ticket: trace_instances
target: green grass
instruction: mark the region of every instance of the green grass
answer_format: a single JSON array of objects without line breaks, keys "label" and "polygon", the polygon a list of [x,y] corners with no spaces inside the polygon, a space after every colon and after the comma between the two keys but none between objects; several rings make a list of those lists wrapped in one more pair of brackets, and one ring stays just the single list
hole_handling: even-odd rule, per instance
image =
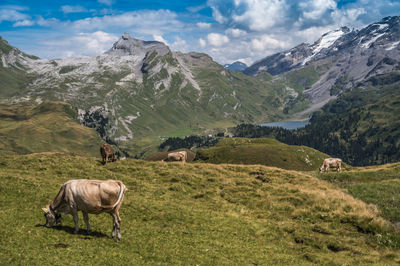
[{"label": "green grass", "polygon": [[[35,154],[22,156],[0,156],[0,256],[0,265],[19,264],[39,265],[126,264],[183,264],[187,265],[302,264],[393,264],[400,261],[397,243],[398,238],[383,219],[377,216],[377,212],[328,183],[303,173],[256,165],[220,165],[193,163],[185,164],[125,160],[102,166],[99,158],[88,158],[58,154]],[[84,233],[84,224],[80,215],[80,234],[73,235],[73,222],[70,215],[63,215],[63,226],[50,229],[43,227],[44,219],[41,208],[55,197],[61,184],[68,180],[79,178],[108,179],[121,179],[128,188],[120,213],[122,240],[119,244],[108,237],[112,228],[111,216],[104,214],[90,216],[93,234],[89,236]],[[391,244],[383,240],[392,239]]]},{"label": "green grass", "polygon": [[320,75],[317,69],[312,65],[300,69],[296,69],[284,74],[284,75],[288,82],[288,84],[298,92],[301,93],[306,89],[311,87],[314,83],[318,81]]},{"label": "green grass", "polygon": [[372,204],[377,206],[381,212],[381,216],[393,223],[400,230],[400,193],[400,164],[389,164],[383,166],[359,168],[355,168],[350,171],[345,171],[341,173],[330,173],[317,175],[322,179],[338,185],[356,198],[360,199],[367,203]]},{"label": "green grass", "polygon": [[77,115],[69,104],[58,102],[46,102],[36,106],[12,105],[0,105],[0,154],[25,154],[37,152],[57,152],[72,153],[78,155],[95,156],[99,154],[99,147],[102,141],[94,130],[80,125],[75,119]]},{"label": "green grass", "polygon": [[273,166],[285,169],[294,170],[317,170],[320,166],[323,160],[329,156],[311,148],[304,146],[297,146],[284,144],[274,139],[266,138],[258,138],[254,139],[244,138],[229,138],[225,139],[221,139],[217,145],[213,147],[199,150],[198,152],[200,161],[211,163],[224,163],[247,164],[260,164],[269,166]]}]

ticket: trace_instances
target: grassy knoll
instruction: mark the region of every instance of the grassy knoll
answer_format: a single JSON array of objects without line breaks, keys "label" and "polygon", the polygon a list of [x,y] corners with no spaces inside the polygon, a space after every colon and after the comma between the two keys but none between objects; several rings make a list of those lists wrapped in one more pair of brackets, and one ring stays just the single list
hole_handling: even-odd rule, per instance
[{"label": "grassy knoll", "polygon": [[393,223],[400,230],[400,193],[400,164],[396,163],[373,167],[360,167],[354,168],[349,171],[345,171],[341,173],[329,173],[319,174],[318,177],[322,179],[338,185],[356,198],[363,200],[365,202],[376,205],[381,212],[381,216]]},{"label": "grassy knoll", "polygon": [[269,166],[273,166],[285,169],[294,170],[315,170],[319,168],[324,158],[330,157],[329,156],[311,148],[304,146],[300,146],[288,145],[271,138],[257,138],[253,139],[249,138],[228,138],[224,139],[221,139],[216,146],[198,151],[200,161],[211,163],[223,163],[246,164],[260,164]]},{"label": "grassy knoll", "polygon": [[[218,265],[223,264],[259,265],[274,264],[393,264],[400,261],[399,240],[386,221],[378,216],[377,210],[343,192],[334,185],[304,173],[257,165],[240,165],[191,163],[187,164],[124,160],[102,166],[98,158],[88,158],[51,153],[0,157],[0,264],[58,265],[107,264],[123,265],[152,264]],[[82,216],[80,222],[81,234],[73,235],[73,222],[71,216],[63,216],[63,226],[50,229],[43,227],[44,218],[40,208],[49,202],[57,193],[61,184],[72,178],[120,179],[128,188],[121,211],[122,225],[122,242],[118,243],[108,238],[112,228],[111,216],[104,214],[90,216],[93,234],[89,236],[84,233]]]},{"label": "grassy knoll", "polygon": [[95,156],[99,155],[99,147],[102,141],[94,130],[80,125],[75,119],[77,115],[69,104],[60,102],[46,102],[36,106],[16,105],[0,105],[0,154],[26,154],[36,152],[43,152],[47,151],[73,153],[78,155]]}]

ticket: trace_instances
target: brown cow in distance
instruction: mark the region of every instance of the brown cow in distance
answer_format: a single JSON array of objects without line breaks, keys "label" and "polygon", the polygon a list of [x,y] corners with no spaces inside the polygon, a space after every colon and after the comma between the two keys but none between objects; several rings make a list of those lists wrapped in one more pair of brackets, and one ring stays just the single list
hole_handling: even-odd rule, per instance
[{"label": "brown cow in distance", "polygon": [[126,189],[125,185],[121,181],[115,180],[106,180],[108,181],[80,179],[81,180],[72,180],[68,181],[62,185],[57,195],[51,203],[51,204],[42,209],[46,219],[46,227],[52,227],[55,223],[60,226],[61,222],[61,213],[70,214],[74,217],[75,227],[74,233],[78,233],[79,229],[78,222],[78,211],[82,211],[84,220],[87,227],[87,233],[90,234],[91,230],[89,223],[88,213],[97,214],[103,212],[107,212],[113,217],[113,230],[111,234],[112,238],[116,236],[118,241],[121,241],[120,226],[121,220],[119,216],[119,212]]},{"label": "brown cow in distance", "polygon": [[114,153],[113,150],[112,146],[108,144],[104,144],[100,147],[100,151],[102,158],[103,165],[104,163],[105,165],[110,158],[112,163],[113,162],[116,161],[116,158]]}]

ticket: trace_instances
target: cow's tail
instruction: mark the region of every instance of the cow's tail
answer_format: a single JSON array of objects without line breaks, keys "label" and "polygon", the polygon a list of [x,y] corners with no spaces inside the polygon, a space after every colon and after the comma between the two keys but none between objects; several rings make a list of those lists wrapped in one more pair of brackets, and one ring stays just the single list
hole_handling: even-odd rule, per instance
[{"label": "cow's tail", "polygon": [[120,187],[120,191],[118,199],[116,202],[112,207],[113,208],[114,208],[122,201],[124,194],[124,193],[126,189],[125,185],[121,182],[119,181],[118,183]]}]

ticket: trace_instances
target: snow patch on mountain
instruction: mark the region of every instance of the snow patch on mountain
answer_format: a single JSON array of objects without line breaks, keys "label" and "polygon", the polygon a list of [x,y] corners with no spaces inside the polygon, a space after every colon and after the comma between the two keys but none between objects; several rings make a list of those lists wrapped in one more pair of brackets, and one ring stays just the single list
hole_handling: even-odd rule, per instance
[{"label": "snow patch on mountain", "polygon": [[366,49],[370,48],[371,44],[375,42],[377,40],[384,35],[385,35],[385,33],[381,33],[376,35],[375,35],[369,40],[362,44],[361,43],[361,47],[366,48]]},{"label": "snow patch on mountain", "polygon": [[391,43],[390,43],[388,47],[386,48],[384,49],[388,51],[395,49],[398,45],[399,45],[400,41],[395,42]]},{"label": "snow patch on mountain", "polygon": [[345,32],[341,29],[333,31],[332,31],[325,34],[312,46],[312,55],[304,59],[301,65],[305,65],[308,62],[314,57],[323,49],[331,47],[339,38],[345,34]]}]

